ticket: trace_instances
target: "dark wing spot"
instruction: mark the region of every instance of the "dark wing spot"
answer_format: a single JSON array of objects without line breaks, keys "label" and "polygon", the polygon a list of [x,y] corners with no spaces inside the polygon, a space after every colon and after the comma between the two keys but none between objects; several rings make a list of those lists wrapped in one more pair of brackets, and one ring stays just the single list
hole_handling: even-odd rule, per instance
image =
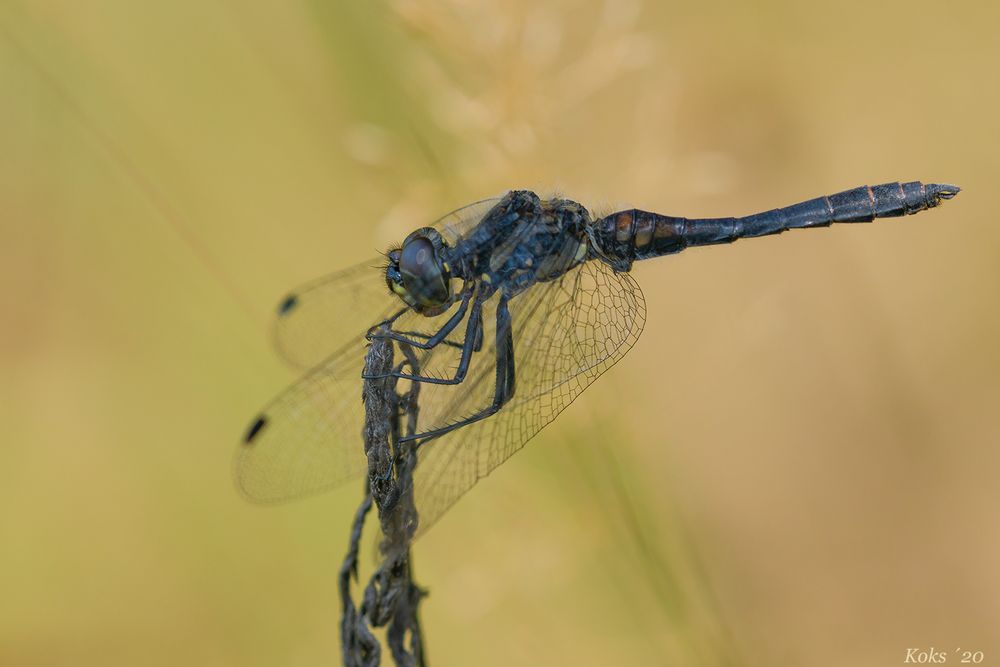
[{"label": "dark wing spot", "polygon": [[281,303],[279,306],[278,311],[279,316],[285,316],[298,305],[298,297],[293,294],[287,296]]},{"label": "dark wing spot", "polygon": [[248,429],[244,439],[244,444],[250,444],[252,440],[256,437],[266,424],[267,420],[265,416],[260,416]]}]

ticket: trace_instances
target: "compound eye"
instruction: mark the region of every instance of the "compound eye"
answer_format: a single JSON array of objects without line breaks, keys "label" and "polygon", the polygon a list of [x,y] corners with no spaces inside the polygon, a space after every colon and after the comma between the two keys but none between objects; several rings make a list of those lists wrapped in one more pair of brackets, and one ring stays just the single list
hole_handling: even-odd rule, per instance
[{"label": "compound eye", "polygon": [[422,306],[439,306],[449,299],[447,280],[435,254],[434,246],[428,238],[418,236],[409,240],[404,246],[399,258],[399,270],[406,290],[411,298]]}]

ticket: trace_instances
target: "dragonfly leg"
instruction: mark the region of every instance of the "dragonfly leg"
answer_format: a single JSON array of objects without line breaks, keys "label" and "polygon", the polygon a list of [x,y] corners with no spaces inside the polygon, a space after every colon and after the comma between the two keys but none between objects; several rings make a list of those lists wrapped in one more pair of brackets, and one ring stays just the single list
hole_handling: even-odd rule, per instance
[{"label": "dragonfly leg", "polygon": [[496,375],[494,396],[491,404],[478,412],[452,424],[433,430],[400,438],[400,442],[417,441],[417,447],[431,440],[442,436],[455,430],[487,418],[495,414],[514,397],[515,389],[515,364],[511,320],[506,297],[502,297],[497,308],[497,332]]},{"label": "dragonfly leg", "polygon": [[[452,332],[465,316],[473,290],[467,285],[463,290],[460,304],[458,309],[440,329],[432,335],[423,334],[415,332],[398,332],[390,330],[384,333],[375,331],[385,324],[390,324],[398,318],[401,313],[395,315],[389,320],[369,329],[367,336],[369,340],[374,337],[386,338],[424,350],[431,349],[437,345]],[[415,340],[413,336],[426,339],[425,343]]]},{"label": "dragonfly leg", "polygon": [[[425,340],[429,339],[431,335],[420,332],[407,331],[405,332],[393,332],[408,337],[413,337]],[[477,331],[477,337],[472,348],[474,352],[479,352],[482,347],[482,330],[480,327]],[[439,344],[455,348],[461,350],[464,346],[464,342],[453,341],[449,340],[441,340]],[[405,343],[408,341],[400,341]]]},{"label": "dragonfly leg", "polygon": [[455,375],[451,378],[440,378],[400,372],[396,371],[386,374],[374,376],[362,375],[363,379],[378,379],[388,377],[432,384],[452,385],[459,384],[464,380],[477,342],[482,340],[481,326],[482,306],[486,298],[478,295],[473,300],[467,322],[460,360]]},{"label": "dragonfly leg", "polygon": [[[427,340],[431,338],[431,335],[426,333],[411,331],[404,331],[400,332],[393,332],[394,334],[398,333],[401,337],[414,338],[423,340]],[[442,340],[439,344],[459,349],[463,349],[463,343],[455,341],[446,340]],[[404,340],[386,335],[385,337],[395,340],[405,344],[408,344],[414,341],[408,340]]]}]

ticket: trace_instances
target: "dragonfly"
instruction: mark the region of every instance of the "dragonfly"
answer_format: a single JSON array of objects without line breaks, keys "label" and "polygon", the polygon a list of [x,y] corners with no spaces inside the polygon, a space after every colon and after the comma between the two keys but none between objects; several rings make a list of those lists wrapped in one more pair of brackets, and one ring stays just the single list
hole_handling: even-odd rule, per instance
[{"label": "dragonfly", "polygon": [[377,336],[409,349],[417,364],[393,366],[387,376],[421,385],[417,430],[400,438],[415,447],[418,461],[412,481],[419,522],[418,537],[479,480],[506,461],[633,347],[642,332],[646,313],[643,293],[629,272],[635,261],[675,254],[689,247],[715,245],[797,229],[910,215],[935,207],[961,190],[953,185],[895,182],[865,186],[744,217],[683,218],[630,208],[597,218],[578,202],[519,189],[460,208],[427,227],[416,229],[379,261],[366,262],[299,287],[280,302],[273,335],[281,357],[306,372],[262,409],[247,430],[234,459],[238,489],[253,502],[275,503],[326,490],[366,474],[368,464],[360,441],[364,418],[360,395],[366,346]]}]

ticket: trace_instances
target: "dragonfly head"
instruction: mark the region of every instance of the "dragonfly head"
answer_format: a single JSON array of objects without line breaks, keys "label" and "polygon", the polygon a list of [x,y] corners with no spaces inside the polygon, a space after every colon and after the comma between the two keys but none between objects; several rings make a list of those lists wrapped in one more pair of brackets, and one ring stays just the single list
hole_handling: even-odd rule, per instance
[{"label": "dragonfly head", "polygon": [[447,246],[437,231],[432,228],[422,228],[410,234],[399,249],[393,249],[387,254],[386,281],[389,289],[417,312],[427,316],[437,315],[445,311],[452,302],[451,277],[448,265],[442,256]]}]

